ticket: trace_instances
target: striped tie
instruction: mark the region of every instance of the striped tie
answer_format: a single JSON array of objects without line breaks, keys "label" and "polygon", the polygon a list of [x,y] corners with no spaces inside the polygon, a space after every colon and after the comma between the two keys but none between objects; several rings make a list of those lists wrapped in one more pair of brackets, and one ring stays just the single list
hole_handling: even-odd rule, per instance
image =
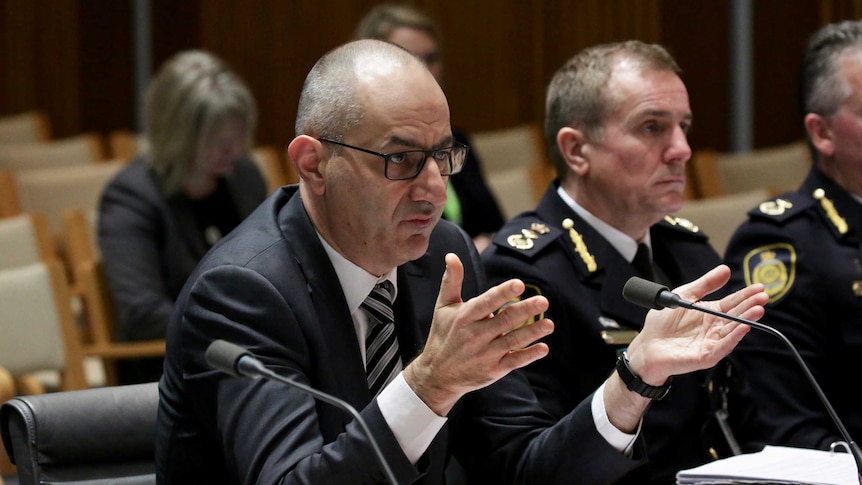
[{"label": "striped tie", "polygon": [[398,344],[394,326],[394,315],[392,307],[393,288],[391,282],[385,281],[375,286],[362,305],[369,317],[369,330],[366,340],[366,372],[368,385],[372,397],[377,395],[381,389],[401,371],[402,365],[398,350]]}]

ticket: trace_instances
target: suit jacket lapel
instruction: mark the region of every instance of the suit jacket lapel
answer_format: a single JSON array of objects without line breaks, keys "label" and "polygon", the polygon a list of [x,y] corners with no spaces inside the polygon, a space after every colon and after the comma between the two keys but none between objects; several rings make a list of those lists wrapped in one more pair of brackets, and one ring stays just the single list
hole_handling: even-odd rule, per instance
[{"label": "suit jacket lapel", "polygon": [[[354,327],[337,275],[310,221],[297,190],[279,215],[279,224],[286,240],[295,251],[297,263],[301,269],[314,313],[317,317],[319,334],[325,339],[326,352],[339,356],[339,362],[348,362],[335,375],[336,381],[329,392],[337,391],[338,396],[360,410],[370,401],[364,368]],[[352,419],[345,414],[345,421]]]}]

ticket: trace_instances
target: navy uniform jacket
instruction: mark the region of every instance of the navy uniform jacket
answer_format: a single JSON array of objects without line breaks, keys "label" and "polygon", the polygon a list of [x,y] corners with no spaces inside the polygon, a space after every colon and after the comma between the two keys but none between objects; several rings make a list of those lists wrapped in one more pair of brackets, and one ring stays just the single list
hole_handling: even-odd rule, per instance
[{"label": "navy uniform jacket", "polygon": [[[448,457],[454,452],[463,466],[484,482],[567,484],[576,476],[579,483],[609,483],[639,463],[613,450],[596,431],[588,402],[559,422],[538,408],[532,390],[523,375],[515,371],[489,387],[468,394],[453,408],[448,421],[415,467],[409,463],[369,395],[355,331],[337,276],[305,211],[296,186],[281,187],[205,257],[184,287],[168,329],[165,371],[161,381],[156,444],[157,474],[160,483],[317,483],[326,484],[379,483],[383,472],[365,435],[349,414],[278,382],[232,378],[208,367],[203,354],[213,339],[226,339],[250,350],[275,372],[343,399],[361,412],[400,483],[442,484]],[[476,295],[484,286],[484,275],[473,242],[455,225],[442,220],[433,232],[426,255],[399,268],[395,319],[402,360],[408,362],[419,353],[428,333],[443,271],[445,252],[456,252],[465,266],[464,298]]]},{"label": "navy uniform jacket", "polygon": [[[532,291],[546,296],[551,304],[546,315],[556,323],[555,332],[545,339],[550,347],[550,355],[525,369],[543,407],[555,417],[562,417],[587,396],[613,371],[618,354],[636,331],[641,329],[647,310],[626,301],[622,295],[622,287],[631,276],[642,276],[604,238],[574,212],[558,195],[556,181],[548,189],[534,212],[527,212],[508,222],[482,256],[490,284],[495,284],[513,277],[521,278]],[[652,403],[645,417],[642,432],[646,444],[648,464],[630,474],[620,483],[673,483],[676,471],[709,461],[700,431],[707,419],[709,410],[707,393],[702,389],[705,375],[701,373],[675,377],[670,392],[663,400]],[[702,233],[692,231],[687,220],[669,218],[650,229],[654,258],[675,286],[693,280],[720,263],[720,259]]]},{"label": "navy uniform jacket", "polygon": [[[122,170],[105,188],[100,198],[98,241],[106,277],[111,293],[117,318],[117,336],[119,340],[128,341],[164,338],[167,325],[176,300],[186,280],[211,245],[204,240],[203,231],[195,220],[190,200],[182,195],[166,199],[162,193],[158,179],[140,156]],[[252,160],[241,159],[236,162],[234,171],[224,179],[240,219],[246,217],[266,198],[267,190],[263,177]],[[120,362],[121,382],[128,383],[159,380],[162,369],[162,358]]]},{"label": "navy uniform jacket", "polygon": [[[862,205],[817,169],[812,169],[799,190],[781,195],[754,208],[729,242],[726,259],[733,271],[733,287],[739,287],[748,282],[762,282],[770,296],[762,322],[775,327],[794,344],[852,436],[857,440],[862,434],[862,408],[857,397],[862,346]],[[794,446],[827,449],[829,444],[842,438],[796,361],[777,337],[752,330],[730,357],[751,383],[749,390],[765,429],[767,442]]]}]

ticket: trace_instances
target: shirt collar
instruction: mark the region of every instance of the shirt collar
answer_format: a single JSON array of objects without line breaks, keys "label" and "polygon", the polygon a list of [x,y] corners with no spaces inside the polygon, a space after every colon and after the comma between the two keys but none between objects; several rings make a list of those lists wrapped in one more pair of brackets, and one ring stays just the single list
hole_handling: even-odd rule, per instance
[{"label": "shirt collar", "polygon": [[[557,193],[561,198],[577,215],[583,219],[604,238],[629,262],[633,261],[636,254],[639,242],[635,240],[591,213],[586,209],[580,205],[560,186],[557,189]],[[652,254],[650,231],[647,231],[642,241],[640,241],[646,244]]]},{"label": "shirt collar", "polygon": [[371,274],[347,259],[328,244],[318,232],[318,236],[333,266],[338,278],[351,314],[357,310],[371,292],[376,284],[386,280],[390,281],[394,287],[393,302],[396,298],[398,290],[397,279],[397,268],[393,268],[390,272],[380,277]]}]

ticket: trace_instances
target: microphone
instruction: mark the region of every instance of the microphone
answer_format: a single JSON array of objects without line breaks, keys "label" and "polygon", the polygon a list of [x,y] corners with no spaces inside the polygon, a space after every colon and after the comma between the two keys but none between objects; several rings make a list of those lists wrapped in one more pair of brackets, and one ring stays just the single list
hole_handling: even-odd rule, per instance
[{"label": "microphone", "polygon": [[212,341],[205,353],[205,360],[212,367],[235,377],[245,377],[254,379],[261,378],[276,380],[305,392],[315,398],[346,411],[351,414],[363,430],[384,470],[385,476],[390,483],[397,484],[396,478],[370,430],[364,420],[353,406],[341,399],[286,377],[281,376],[267,368],[249,351],[235,344],[220,339]]},{"label": "microphone", "polygon": [[689,302],[669,290],[667,287],[654,282],[633,276],[624,284],[623,295],[625,299],[632,303],[642,307],[654,309],[673,308],[681,307],[706,313],[750,326],[778,337],[791,352],[807,379],[826,409],[843,438],[848,443],[848,448],[855,460],[857,468],[857,475],[862,484],[862,452],[856,442],[852,440],[846,428],[808,367],[791,341],[780,331],[767,325],[738,317]]}]

